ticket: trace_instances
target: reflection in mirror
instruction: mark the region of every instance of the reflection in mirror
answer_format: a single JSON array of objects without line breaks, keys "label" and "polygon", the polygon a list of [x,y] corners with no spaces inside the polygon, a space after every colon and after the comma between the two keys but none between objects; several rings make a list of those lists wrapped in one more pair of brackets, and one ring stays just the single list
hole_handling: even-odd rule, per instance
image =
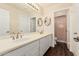
[{"label": "reflection in mirror", "polygon": [[0,36],[4,36],[8,34],[10,30],[10,18],[9,20],[10,16],[9,18],[9,12],[7,10],[1,9],[0,10]]},{"label": "reflection in mirror", "polygon": [[21,31],[25,33],[29,33],[30,31],[30,21],[28,16],[26,15],[20,15],[19,18],[19,32],[21,32]]},{"label": "reflection in mirror", "polygon": [[32,17],[30,20],[30,32],[36,32],[36,17]]}]

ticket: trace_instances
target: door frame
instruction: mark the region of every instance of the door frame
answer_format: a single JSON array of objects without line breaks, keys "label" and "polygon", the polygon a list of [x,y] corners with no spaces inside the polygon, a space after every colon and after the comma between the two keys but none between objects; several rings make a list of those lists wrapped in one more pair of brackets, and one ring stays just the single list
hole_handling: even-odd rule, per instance
[{"label": "door frame", "polygon": [[[70,15],[69,15],[69,12],[70,12],[70,7],[67,8],[62,8],[62,9],[56,10],[53,12],[55,14],[55,12],[58,12],[59,11],[67,10],[67,14],[66,15],[67,16],[67,46],[70,51]],[[55,40],[55,27],[54,27],[54,33],[53,32],[54,40]],[[54,19],[55,20],[55,18]],[[55,23],[55,21],[54,22]],[[54,16],[55,17],[55,16]],[[55,25],[54,26],[55,26]],[[69,27],[68,26],[69,26]],[[69,36],[69,37],[68,37]],[[55,45],[55,44],[54,45]]]}]

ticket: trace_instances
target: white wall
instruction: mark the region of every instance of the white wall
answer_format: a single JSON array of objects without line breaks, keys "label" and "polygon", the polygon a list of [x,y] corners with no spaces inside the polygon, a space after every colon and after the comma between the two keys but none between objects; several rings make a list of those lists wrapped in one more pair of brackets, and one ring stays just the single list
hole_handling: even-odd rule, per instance
[{"label": "white wall", "polygon": [[73,37],[74,39],[73,34],[75,31],[75,26],[76,28],[75,24],[76,22],[75,21],[74,14],[74,10],[72,6],[69,10],[70,23],[70,43],[69,41],[70,45],[70,52],[71,50],[74,54],[75,53],[75,49],[74,42]]},{"label": "white wall", "polygon": [[[79,22],[79,4],[73,4],[73,6],[70,10],[70,24],[71,26],[70,31],[71,29],[70,34],[70,47],[72,52],[76,55],[77,55],[79,49],[77,49],[79,46],[77,46],[77,42],[74,41],[76,40],[72,39],[78,36],[79,36],[79,25],[78,27],[79,23],[78,20]],[[76,32],[78,34],[73,34]]]},{"label": "white wall", "polygon": [[43,14],[43,22],[45,19],[45,17],[50,17],[51,19],[51,24],[48,26],[47,27],[44,23],[44,32],[48,32],[53,34],[52,45],[53,48],[54,46],[54,39],[53,41],[54,37],[54,16],[53,11],[49,10]]}]

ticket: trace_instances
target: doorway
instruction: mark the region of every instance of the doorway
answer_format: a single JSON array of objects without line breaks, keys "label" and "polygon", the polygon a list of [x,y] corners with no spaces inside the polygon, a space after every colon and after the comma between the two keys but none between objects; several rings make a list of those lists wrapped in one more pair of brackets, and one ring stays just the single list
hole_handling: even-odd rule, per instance
[{"label": "doorway", "polygon": [[57,41],[60,42],[68,43],[67,42],[67,16],[66,15],[63,15],[55,17],[55,21],[54,19],[55,25],[54,23],[55,27],[55,37],[57,37]]}]

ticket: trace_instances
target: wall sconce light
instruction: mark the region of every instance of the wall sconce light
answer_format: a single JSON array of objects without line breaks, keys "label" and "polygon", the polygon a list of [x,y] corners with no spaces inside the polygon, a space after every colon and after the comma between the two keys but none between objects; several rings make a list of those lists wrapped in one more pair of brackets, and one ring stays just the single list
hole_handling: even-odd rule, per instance
[{"label": "wall sconce light", "polygon": [[34,9],[38,11],[39,9],[37,5],[32,3],[26,3]]}]

